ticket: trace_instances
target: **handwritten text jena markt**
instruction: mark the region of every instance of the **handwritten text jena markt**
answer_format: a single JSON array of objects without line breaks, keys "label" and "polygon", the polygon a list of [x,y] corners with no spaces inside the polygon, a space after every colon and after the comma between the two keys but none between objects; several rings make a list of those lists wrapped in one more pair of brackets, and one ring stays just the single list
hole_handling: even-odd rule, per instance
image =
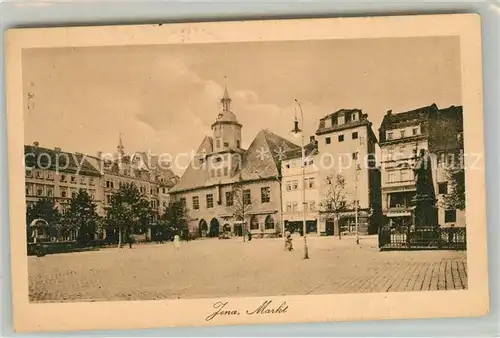
[{"label": "handwritten text jena markt", "polygon": [[[255,308],[251,309],[246,309],[244,313],[246,315],[252,316],[253,315],[265,315],[282,314],[287,312],[288,308],[287,302],[283,302],[278,306],[274,305],[272,300],[265,301]],[[210,321],[217,317],[234,316],[238,316],[242,313],[239,309],[231,308],[228,304],[228,302],[217,302],[212,305],[215,311],[206,317],[206,321]]]}]

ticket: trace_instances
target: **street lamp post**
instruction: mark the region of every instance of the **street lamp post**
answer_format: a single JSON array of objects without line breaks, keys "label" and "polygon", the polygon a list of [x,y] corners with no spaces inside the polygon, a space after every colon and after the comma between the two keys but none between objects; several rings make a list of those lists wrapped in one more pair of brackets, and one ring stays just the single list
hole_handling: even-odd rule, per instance
[{"label": "street lamp post", "polygon": [[[304,259],[309,259],[308,250],[307,239],[306,216],[306,212],[305,203],[306,205],[305,196],[305,153],[304,138],[304,134],[299,128],[297,119],[295,119],[294,124],[294,128],[292,131],[295,135],[301,134],[301,149],[302,157],[301,155],[302,178],[302,193],[303,215],[303,229],[304,251]],[[299,107],[301,114],[301,119],[302,125],[304,124],[303,111],[299,102],[296,98],[295,101]]]},{"label": "street lamp post", "polygon": [[355,166],[355,222],[356,240],[356,244],[359,244],[359,240],[358,221],[358,174],[358,170],[359,163],[358,165],[359,154],[359,150],[356,151]]}]

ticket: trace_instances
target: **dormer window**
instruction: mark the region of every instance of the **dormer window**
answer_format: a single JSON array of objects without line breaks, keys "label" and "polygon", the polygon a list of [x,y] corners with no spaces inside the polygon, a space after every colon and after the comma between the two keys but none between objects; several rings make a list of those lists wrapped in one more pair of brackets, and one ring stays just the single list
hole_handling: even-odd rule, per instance
[{"label": "dormer window", "polygon": [[354,112],[351,117],[352,121],[356,121],[357,119],[357,114],[358,113]]},{"label": "dormer window", "polygon": [[401,138],[404,138],[405,137],[405,133],[406,131],[405,130],[401,130],[400,132],[401,134]]},{"label": "dormer window", "polygon": [[393,132],[388,132],[387,134],[387,138],[388,140],[392,140],[393,138]]}]

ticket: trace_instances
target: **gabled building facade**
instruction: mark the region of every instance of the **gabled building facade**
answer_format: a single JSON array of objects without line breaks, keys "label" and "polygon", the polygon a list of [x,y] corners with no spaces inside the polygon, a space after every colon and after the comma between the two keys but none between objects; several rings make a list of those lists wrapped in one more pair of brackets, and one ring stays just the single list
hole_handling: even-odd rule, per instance
[{"label": "gabled building facade", "polygon": [[[221,101],[221,110],[211,127],[212,135],[204,138],[190,164],[181,177],[179,182],[171,189],[172,197],[185,204],[188,211],[189,223],[189,230],[192,236],[216,237],[223,232],[238,236],[248,231],[256,235],[266,236],[280,233],[282,228],[281,215],[281,161],[286,151],[298,148],[295,144],[265,129],[260,131],[247,149],[242,149],[242,126],[237,120],[236,115],[231,109],[231,99],[226,88]],[[241,194],[242,200],[237,200]]]}]

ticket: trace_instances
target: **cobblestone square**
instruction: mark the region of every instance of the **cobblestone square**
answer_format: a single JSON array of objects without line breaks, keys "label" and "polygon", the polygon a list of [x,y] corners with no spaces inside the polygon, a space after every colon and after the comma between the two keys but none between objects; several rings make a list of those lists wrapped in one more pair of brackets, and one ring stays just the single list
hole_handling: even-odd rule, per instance
[{"label": "cobblestone square", "polygon": [[183,242],[177,251],[172,243],[136,245],[132,248],[111,248],[88,252],[48,255],[41,258],[28,256],[29,280],[29,295],[31,301],[96,301],[119,300],[150,300],[154,299],[256,296],[415,291],[467,289],[467,269],[466,252],[452,251],[404,251],[378,252],[376,237],[362,237],[360,245],[356,245],[354,238],[308,237],[310,260],[302,260],[303,244],[301,237],[294,237],[294,252],[284,252],[282,239],[255,239],[250,242],[244,242],[240,239],[220,240],[212,239]]}]

